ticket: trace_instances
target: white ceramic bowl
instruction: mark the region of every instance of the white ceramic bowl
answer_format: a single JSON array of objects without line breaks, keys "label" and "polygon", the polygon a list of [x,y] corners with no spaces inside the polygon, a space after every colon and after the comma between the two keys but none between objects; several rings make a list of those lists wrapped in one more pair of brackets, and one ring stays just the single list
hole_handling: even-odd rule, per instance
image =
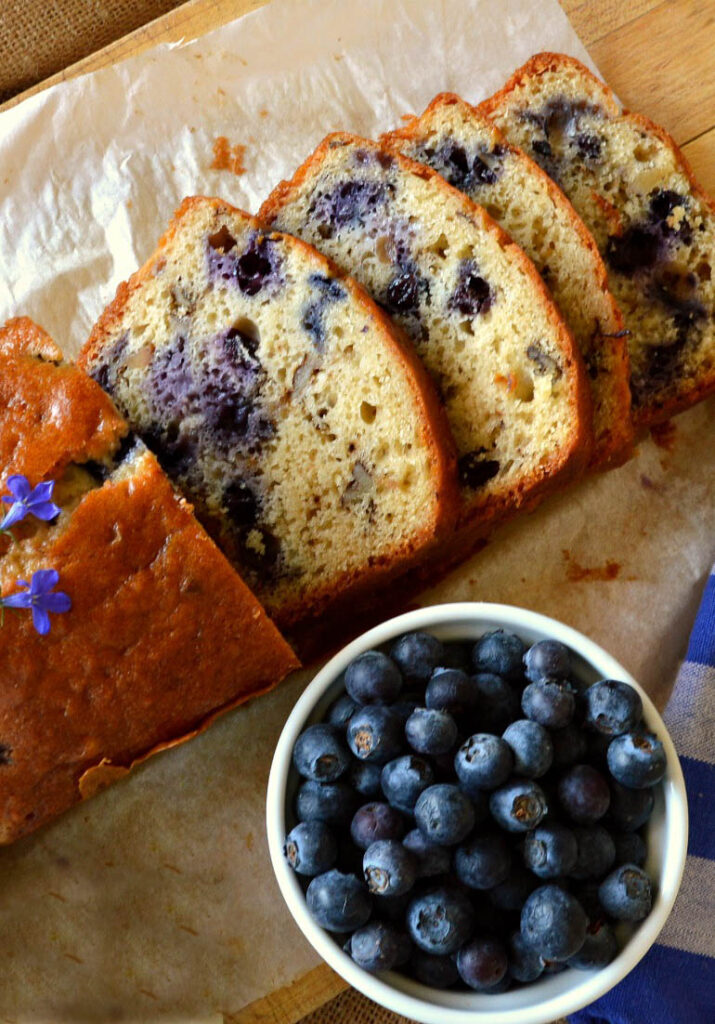
[{"label": "white ceramic bowl", "polygon": [[[319,672],[298,701],[284,727],[274,755],[267,791],[267,828],[270,854],[279,887],[298,926],[321,957],[352,986],[389,1010],[425,1024],[547,1024],[594,1001],[622,980],[654,943],[674,903],[686,858],[688,821],[685,786],[676,751],[659,714],[645,692],[614,658],[578,631],[545,616],[512,606],[477,603],[457,603],[424,608],[392,619],[368,631],[344,648]],[[427,630],[442,640],[469,640],[499,626],[516,633],[529,644],[545,638],[557,639],[571,648],[576,676],[588,684],[602,678],[620,679],[633,685],[642,697],[645,721],[662,741],[667,757],[667,771],[662,787],[658,787],[655,807],[647,828],[648,858],[645,866],[656,887],[652,912],[640,925],[616,959],[603,969],[591,971],[567,970],[499,995],[432,989],[393,971],[374,976],[360,968],[310,916],[301,886],[282,853],[285,836],[296,821],[292,809],[299,778],[292,765],[292,751],[297,737],[308,724],[322,720],[330,704],[343,689],[342,674],[350,662],[359,654],[412,630]]]}]

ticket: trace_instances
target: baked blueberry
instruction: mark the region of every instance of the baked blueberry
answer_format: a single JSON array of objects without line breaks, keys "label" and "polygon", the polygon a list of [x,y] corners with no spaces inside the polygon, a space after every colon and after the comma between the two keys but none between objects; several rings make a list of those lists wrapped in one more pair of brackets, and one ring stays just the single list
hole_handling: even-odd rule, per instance
[{"label": "baked blueberry", "polygon": [[506,881],[511,869],[511,853],[509,844],[504,836],[498,833],[491,834],[487,833],[471,837],[466,843],[457,847],[454,857],[455,874],[462,883],[472,889],[487,890]]},{"label": "baked blueberry", "polygon": [[518,715],[519,707],[519,698],[515,690],[510,683],[500,676],[492,673],[480,672],[472,677],[472,684],[477,693],[475,718],[481,728],[487,732],[501,732]]},{"label": "baked blueberry", "polygon": [[652,788],[638,789],[632,789],[622,785],[613,779],[610,784],[611,796],[608,814],[608,820],[624,831],[636,830],[646,823],[650,817],[654,806],[654,794]]},{"label": "baked blueberry", "polygon": [[381,802],[371,802],[360,807],[354,814],[350,827],[350,833],[354,843],[361,848],[365,850],[377,840],[399,840],[404,836],[407,829],[407,822],[400,812],[388,804]]},{"label": "baked blueberry", "polygon": [[441,989],[449,988],[459,980],[459,974],[454,960],[451,956],[430,954],[420,949],[414,949],[409,962],[409,972],[416,980],[430,987]]},{"label": "baked blueberry", "polygon": [[421,793],[416,803],[414,813],[416,824],[427,838],[439,845],[450,846],[458,844],[469,834],[475,823],[475,812],[471,800],[457,786],[449,784],[437,784],[428,788]]},{"label": "baked blueberry", "polygon": [[605,815],[610,803],[610,791],[608,781],[596,768],[586,764],[572,766],[562,776],[558,785],[558,798],[563,809],[571,820],[579,824],[586,825],[593,824]]},{"label": "baked blueberry", "polygon": [[473,939],[459,949],[456,959],[457,968],[460,976],[466,985],[477,991],[485,991],[493,988],[503,979],[507,972],[508,960],[506,950],[501,942],[491,937],[478,937]]},{"label": "baked blueberry", "polygon": [[434,773],[432,767],[424,758],[412,755],[406,755],[389,762],[382,768],[381,779],[381,785],[383,793],[391,805],[407,813],[412,813],[416,802],[421,792],[434,783]]},{"label": "baked blueberry", "polygon": [[296,814],[300,821],[322,821],[328,824],[348,825],[356,809],[357,797],[353,790],[345,782],[323,783],[308,780],[299,787],[296,799]]},{"label": "baked blueberry", "polygon": [[380,651],[366,651],[351,662],[345,673],[345,686],[350,697],[359,705],[382,704],[390,704],[397,699],[402,688],[402,676],[395,662]]},{"label": "baked blueberry", "polygon": [[503,630],[495,630],[484,635],[475,643],[472,654],[473,664],[476,671],[496,674],[511,680],[517,680],[521,678],[523,673],[522,661],[525,653],[525,646],[519,637]]},{"label": "baked blueberry", "polygon": [[469,939],[473,931],[475,915],[469,898],[456,888],[440,887],[417,896],[410,902],[407,912],[407,928],[412,941],[421,949],[430,954],[443,955],[454,953]]},{"label": "baked blueberry", "polygon": [[530,780],[515,779],[492,792],[489,801],[490,811],[497,824],[506,830],[513,833],[526,832],[540,824],[548,811],[546,797],[542,789],[534,782]]},{"label": "baked blueberry", "polygon": [[508,950],[509,958],[509,965],[508,970],[511,977],[515,980],[522,983],[528,983],[535,980],[543,973],[544,965],[538,950],[534,949],[524,938],[520,931],[512,933],[510,937]]},{"label": "baked blueberry", "polygon": [[382,765],[367,761],[353,761],[346,776],[346,780],[355,791],[362,796],[369,797],[378,797],[382,794],[381,781]]},{"label": "baked blueberry", "polygon": [[409,959],[412,946],[406,934],[390,924],[380,921],[371,921],[353,933],[349,943],[349,953],[357,965],[372,973],[386,971],[405,964]]},{"label": "baked blueberry", "polygon": [[463,260],[460,264],[458,271],[458,278],[456,286],[448,301],[448,308],[468,317],[472,317],[488,311],[494,300],[494,296],[488,282],[480,274],[474,260]]},{"label": "baked blueberry", "polygon": [[293,749],[293,761],[296,768],[303,777],[318,782],[334,782],[347,770],[350,763],[350,756],[340,732],[335,726],[323,722],[309,726],[298,738]]},{"label": "baked blueberry", "polygon": [[390,656],[397,665],[406,681],[411,684],[419,684],[426,685],[436,667],[444,661],[444,646],[439,640],[430,634],[423,632],[413,632],[400,637],[395,641],[390,649]]},{"label": "baked blueberry", "polygon": [[611,835],[601,824],[585,827],[574,827],[573,831],[577,842],[577,858],[576,863],[570,873],[570,877],[577,879],[592,879],[601,878],[611,867],[615,860],[615,845]]},{"label": "baked blueberry", "polygon": [[650,912],[652,905],[652,888],[650,880],[646,873],[635,864],[626,864],[618,867],[607,876],[599,887],[599,899],[603,907],[610,916],[618,920],[631,921],[642,921]]},{"label": "baked blueberry", "polygon": [[316,922],[330,931],[341,933],[351,932],[366,924],[371,914],[372,904],[365,884],[351,874],[344,874],[336,870],[332,870],[312,878],[306,894],[306,900],[309,911]]},{"label": "baked blueberry", "polygon": [[447,874],[451,867],[452,857],[451,850],[428,840],[418,827],[409,831],[403,840],[403,844],[416,857],[418,878],[424,878]]},{"label": "baked blueberry", "polygon": [[456,723],[451,715],[447,712],[434,709],[422,708],[417,708],[410,716],[405,724],[405,735],[411,748],[420,754],[433,755],[445,754],[453,749],[458,737],[458,731]]},{"label": "baked blueberry", "polygon": [[529,684],[522,693],[521,704],[522,709],[527,718],[551,729],[560,729],[566,727],[572,720],[575,708],[575,695],[568,683],[551,680],[541,680]]},{"label": "baked blueberry", "polygon": [[527,719],[521,719],[511,723],[505,730],[502,737],[512,751],[514,762],[514,770],[515,774],[529,778],[538,778],[545,774],[550,767],[553,759],[553,748],[550,736],[544,727]]},{"label": "baked blueberry", "polygon": [[666,768],[666,755],[661,742],[653,733],[641,731],[622,734],[614,738],[608,747],[607,758],[609,770],[616,780],[626,787],[637,789],[653,786],[663,778]]},{"label": "baked blueberry", "polygon": [[633,864],[639,867],[644,867],[647,854],[646,844],[641,836],[636,832],[613,833],[616,857],[614,862],[618,865]]},{"label": "baked blueberry", "polygon": [[525,836],[523,851],[524,865],[540,878],[551,879],[569,874],[576,864],[578,851],[576,838],[572,830],[558,823],[544,823]]},{"label": "baked blueberry", "polygon": [[435,672],[427,685],[425,695],[426,708],[447,711],[456,719],[474,711],[477,706],[479,695],[477,689],[468,675],[459,669],[440,668]]},{"label": "baked blueberry", "polygon": [[642,717],[642,701],[636,690],[626,683],[613,680],[602,680],[589,687],[584,694],[586,709],[586,721],[591,728],[605,735],[613,737],[635,729]]},{"label": "baked blueberry", "polygon": [[476,790],[488,790],[496,788],[507,780],[513,769],[514,761],[512,750],[503,738],[487,733],[477,733],[466,740],[458,749],[454,759],[454,768],[461,784],[467,793],[472,793]]},{"label": "baked blueberry", "polygon": [[385,764],[400,754],[404,747],[402,723],[397,715],[393,714],[390,709],[380,705],[368,705],[359,708],[350,719],[347,729],[348,746],[359,760],[370,761],[377,764]]},{"label": "baked blueberry", "polygon": [[583,908],[573,896],[561,887],[552,884],[537,888],[527,899],[521,913],[521,932],[526,942],[546,960],[564,961],[578,952],[585,940],[588,920]]},{"label": "baked blueberry", "polygon": [[320,821],[300,822],[291,830],[286,839],[283,850],[286,860],[297,874],[312,876],[326,872],[335,864],[338,852],[335,838],[328,826]]},{"label": "baked blueberry", "polygon": [[527,650],[523,658],[525,675],[530,682],[536,683],[548,680],[566,680],[571,674],[571,662],[569,649],[563,644],[556,640],[546,639],[536,643]]},{"label": "baked blueberry", "polygon": [[598,969],[605,966],[613,960],[618,952],[618,945],[614,932],[608,924],[601,920],[589,925],[584,943],[579,951],[567,960],[568,966],[581,970]]},{"label": "baked blueberry", "polygon": [[399,840],[383,839],[374,842],[366,849],[363,859],[363,871],[370,893],[380,896],[400,896],[411,890],[417,878],[418,865],[415,856]]},{"label": "baked blueberry", "polygon": [[356,709],[357,705],[347,693],[343,693],[330,707],[327,718],[328,723],[337,727],[344,729],[352,715]]}]

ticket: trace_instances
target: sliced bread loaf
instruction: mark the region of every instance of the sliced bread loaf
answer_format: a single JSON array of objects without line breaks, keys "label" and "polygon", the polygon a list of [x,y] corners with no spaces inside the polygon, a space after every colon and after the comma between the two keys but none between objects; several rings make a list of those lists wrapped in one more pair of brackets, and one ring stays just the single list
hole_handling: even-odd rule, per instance
[{"label": "sliced bread loaf", "polygon": [[604,467],[624,461],[631,453],[632,431],[630,412],[629,367],[622,318],[608,288],[606,271],[592,236],[568,200],[538,165],[505,138],[488,118],[454,94],[440,93],[420,116],[383,138],[384,143],[396,145],[406,155],[435,169],[449,182],[487,210],[534,262],[574,335],[586,365],[592,397],[594,442],[590,468]]},{"label": "sliced bread loaf", "polygon": [[582,364],[571,336],[532,263],[484,211],[431,170],[384,146],[346,134],[329,135],[289,182],[280,183],[263,206],[259,215],[275,226],[312,242],[361,282],[407,332],[439,389],[457,443],[461,494],[460,525],[483,524],[491,518],[528,502],[582,467],[590,441],[589,395]]},{"label": "sliced bread loaf", "polygon": [[643,116],[622,111],[612,92],[575,59],[559,54],[543,53],[534,57],[514,74],[504,88],[480,107],[514,143],[527,151],[565,192],[593,234],[608,269],[610,287],[622,311],[628,334],[634,418],[641,427],[657,423],[715,391],[715,204],[701,189],[671,136]]},{"label": "sliced bread loaf", "polygon": [[454,520],[457,498],[453,443],[432,384],[408,343],[360,287],[308,245],[292,237],[264,231],[256,219],[216,199],[186,199],[150,261],[124,286],[95,326],[80,361],[110,395],[196,509],[198,515],[274,617],[283,627],[317,613],[339,594],[374,585],[411,565]]}]

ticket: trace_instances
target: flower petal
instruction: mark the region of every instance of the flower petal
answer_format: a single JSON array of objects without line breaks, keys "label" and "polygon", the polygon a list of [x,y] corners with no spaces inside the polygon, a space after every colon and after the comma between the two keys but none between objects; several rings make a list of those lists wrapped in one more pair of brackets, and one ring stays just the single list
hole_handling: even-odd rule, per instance
[{"label": "flower petal", "polygon": [[50,500],[55,484],[53,480],[39,483],[31,492],[28,499],[28,504],[43,503]]},{"label": "flower petal", "polygon": [[44,594],[53,588],[59,582],[59,573],[53,569],[45,569],[34,571],[30,586],[30,591],[33,596]]},{"label": "flower petal", "polygon": [[48,613],[41,607],[37,605],[32,605],[32,611],[33,625],[38,633],[41,635],[46,635],[50,629],[50,621]]},{"label": "flower petal", "polygon": [[53,593],[43,594],[36,600],[36,605],[49,612],[58,613],[68,612],[71,608],[71,600],[67,594],[63,592],[58,591]]},{"label": "flower petal", "polygon": [[27,608],[32,606],[32,597],[29,592],[19,592],[11,594],[0,599],[0,603],[5,607],[18,608]]},{"label": "flower petal", "polygon": [[15,500],[21,501],[27,498],[31,492],[31,488],[28,479],[23,475],[16,474],[9,476],[6,483],[8,488]]},{"label": "flower petal", "polygon": [[27,513],[26,507],[20,502],[15,502],[11,507],[0,524],[0,530],[8,530],[26,517]]},{"label": "flower petal", "polygon": [[48,501],[31,505],[29,511],[37,518],[46,521],[50,521],[60,514],[61,510],[57,505]]}]

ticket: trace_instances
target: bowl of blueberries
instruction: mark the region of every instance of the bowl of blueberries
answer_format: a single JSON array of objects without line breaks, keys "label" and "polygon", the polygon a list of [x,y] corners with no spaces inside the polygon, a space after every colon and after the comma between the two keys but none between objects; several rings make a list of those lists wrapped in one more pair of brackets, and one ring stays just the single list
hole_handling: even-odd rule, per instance
[{"label": "bowl of blueberries", "polygon": [[281,892],[298,926],[322,958],[351,985],[388,1009],[425,1024],[547,1024],[592,1002],[619,982],[652,946],[673,905],[685,863],[688,821],[684,782],[677,755],[660,716],[644,691],[614,658],[579,632],[543,615],[503,604],[457,603],[419,609],[378,625],[342,649],[317,675],[294,707],[277,744],[267,790],[267,828],[271,860]]}]

